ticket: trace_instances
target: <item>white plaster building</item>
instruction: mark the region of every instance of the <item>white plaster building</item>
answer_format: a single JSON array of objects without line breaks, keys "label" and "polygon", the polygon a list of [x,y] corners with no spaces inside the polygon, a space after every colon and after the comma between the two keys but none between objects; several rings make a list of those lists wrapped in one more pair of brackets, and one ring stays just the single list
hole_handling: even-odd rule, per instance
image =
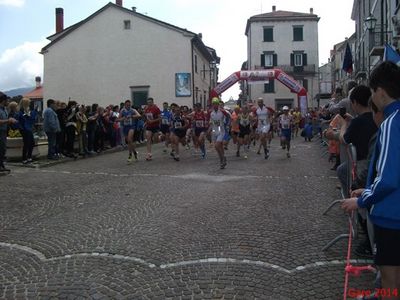
[{"label": "white plaster building", "polygon": [[[308,92],[308,106],[313,106],[312,101],[319,91],[317,73],[319,61],[318,56],[318,24],[319,18],[310,8],[310,13],[301,13],[276,10],[276,6],[272,6],[272,12],[253,16],[248,19],[245,33],[247,37],[247,65],[248,69],[269,68],[276,68],[280,69],[300,82]],[[292,93],[284,86],[275,80],[271,80],[267,83],[245,85],[245,92],[247,98],[253,101],[260,97],[264,98],[264,102],[271,107],[278,109],[285,105],[292,107],[298,107],[297,95]]]},{"label": "white plaster building", "polygon": [[85,104],[97,103],[101,105],[118,104],[126,99],[131,99],[136,107],[145,104],[147,97],[153,97],[156,104],[161,105],[163,101],[173,102],[191,107],[195,102],[207,103],[210,89],[216,86],[219,60],[215,50],[204,45],[201,34],[197,34],[136,12],[135,8],[127,9],[122,6],[122,0],[117,0],[116,4],[109,3],[84,20],[65,29],[63,27],[63,10],[56,8],[56,33],[48,38],[51,42],[41,50],[44,57],[44,99],[51,98],[66,101],[70,99]]}]

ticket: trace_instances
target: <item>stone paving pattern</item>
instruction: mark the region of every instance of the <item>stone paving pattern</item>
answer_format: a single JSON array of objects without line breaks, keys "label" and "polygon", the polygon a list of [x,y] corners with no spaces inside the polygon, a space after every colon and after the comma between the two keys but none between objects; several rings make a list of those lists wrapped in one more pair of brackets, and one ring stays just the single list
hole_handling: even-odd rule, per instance
[{"label": "stone paving pattern", "polygon": [[[252,149],[250,159],[236,158],[233,148],[227,153],[228,163],[227,169],[219,170],[215,151],[210,151],[207,159],[203,160],[187,151],[182,151],[180,162],[175,162],[156,145],[152,162],[141,161],[130,165],[126,164],[127,152],[117,152],[38,169],[14,167],[11,175],[0,177],[0,299],[341,299],[343,291],[344,264],[347,242],[342,240],[324,253],[320,249],[336,235],[347,232],[346,216],[337,206],[326,216],[320,215],[330,202],[340,195],[336,187],[337,180],[326,159],[321,157],[322,150],[317,142],[306,143],[300,138],[296,138],[290,160],[280,148],[278,139],[273,140],[270,160],[265,160]],[[371,288],[373,274],[365,274],[360,278],[351,277],[349,286],[361,289]]]}]

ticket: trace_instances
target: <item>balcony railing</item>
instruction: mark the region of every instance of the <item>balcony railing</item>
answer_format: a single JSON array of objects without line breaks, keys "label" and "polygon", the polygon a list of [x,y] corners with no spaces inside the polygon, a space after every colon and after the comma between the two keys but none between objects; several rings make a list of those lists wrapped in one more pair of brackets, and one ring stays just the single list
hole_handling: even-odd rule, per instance
[{"label": "balcony railing", "polygon": [[391,43],[392,38],[393,34],[392,31],[383,31],[379,29],[375,29],[375,30],[370,32],[369,35],[369,49],[370,55],[383,55],[384,48],[384,44],[387,43]]},{"label": "balcony railing", "polygon": [[[288,74],[294,74],[298,75],[305,74],[312,75],[316,73],[316,68],[315,64],[308,64],[310,65],[301,66],[281,65],[276,66],[275,68],[281,69],[284,72]],[[256,69],[271,69],[275,67],[260,66],[256,65],[255,68]]]}]

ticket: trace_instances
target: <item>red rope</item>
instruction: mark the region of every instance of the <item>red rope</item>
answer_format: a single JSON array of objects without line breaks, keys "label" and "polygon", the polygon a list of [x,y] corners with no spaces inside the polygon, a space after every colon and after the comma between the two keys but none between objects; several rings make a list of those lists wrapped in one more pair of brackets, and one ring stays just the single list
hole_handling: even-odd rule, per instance
[{"label": "red rope", "polygon": [[349,219],[349,230],[348,245],[347,254],[345,271],[345,275],[344,290],[343,299],[346,300],[347,298],[347,296],[349,272],[347,271],[351,265],[350,264],[351,249],[352,243],[352,219],[354,212],[355,211],[351,212]]},{"label": "red rope", "polygon": [[[352,241],[353,226],[352,221],[354,217],[354,212],[353,210],[349,216],[349,230],[348,245],[346,262],[345,273],[344,291],[343,295],[343,299],[346,300],[347,298],[349,278],[349,274],[351,274],[355,276],[360,276],[362,271],[370,271],[374,272],[376,270],[371,265],[363,266],[354,266],[350,264]],[[353,182],[355,180],[357,175],[356,172],[356,163],[353,159],[352,164],[351,174]],[[352,157],[351,152],[350,154],[348,150],[348,154],[351,158]],[[350,193],[351,195],[351,191],[350,189]]]}]

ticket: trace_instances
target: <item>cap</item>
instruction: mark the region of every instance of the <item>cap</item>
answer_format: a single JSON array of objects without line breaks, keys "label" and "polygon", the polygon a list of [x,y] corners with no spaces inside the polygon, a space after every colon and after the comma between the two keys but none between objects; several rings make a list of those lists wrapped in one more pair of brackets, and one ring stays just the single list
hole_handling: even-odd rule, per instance
[{"label": "cap", "polygon": [[283,106],[282,110],[289,110],[289,107],[287,106]]},{"label": "cap", "polygon": [[220,104],[220,99],[216,97],[212,98],[212,104]]}]

